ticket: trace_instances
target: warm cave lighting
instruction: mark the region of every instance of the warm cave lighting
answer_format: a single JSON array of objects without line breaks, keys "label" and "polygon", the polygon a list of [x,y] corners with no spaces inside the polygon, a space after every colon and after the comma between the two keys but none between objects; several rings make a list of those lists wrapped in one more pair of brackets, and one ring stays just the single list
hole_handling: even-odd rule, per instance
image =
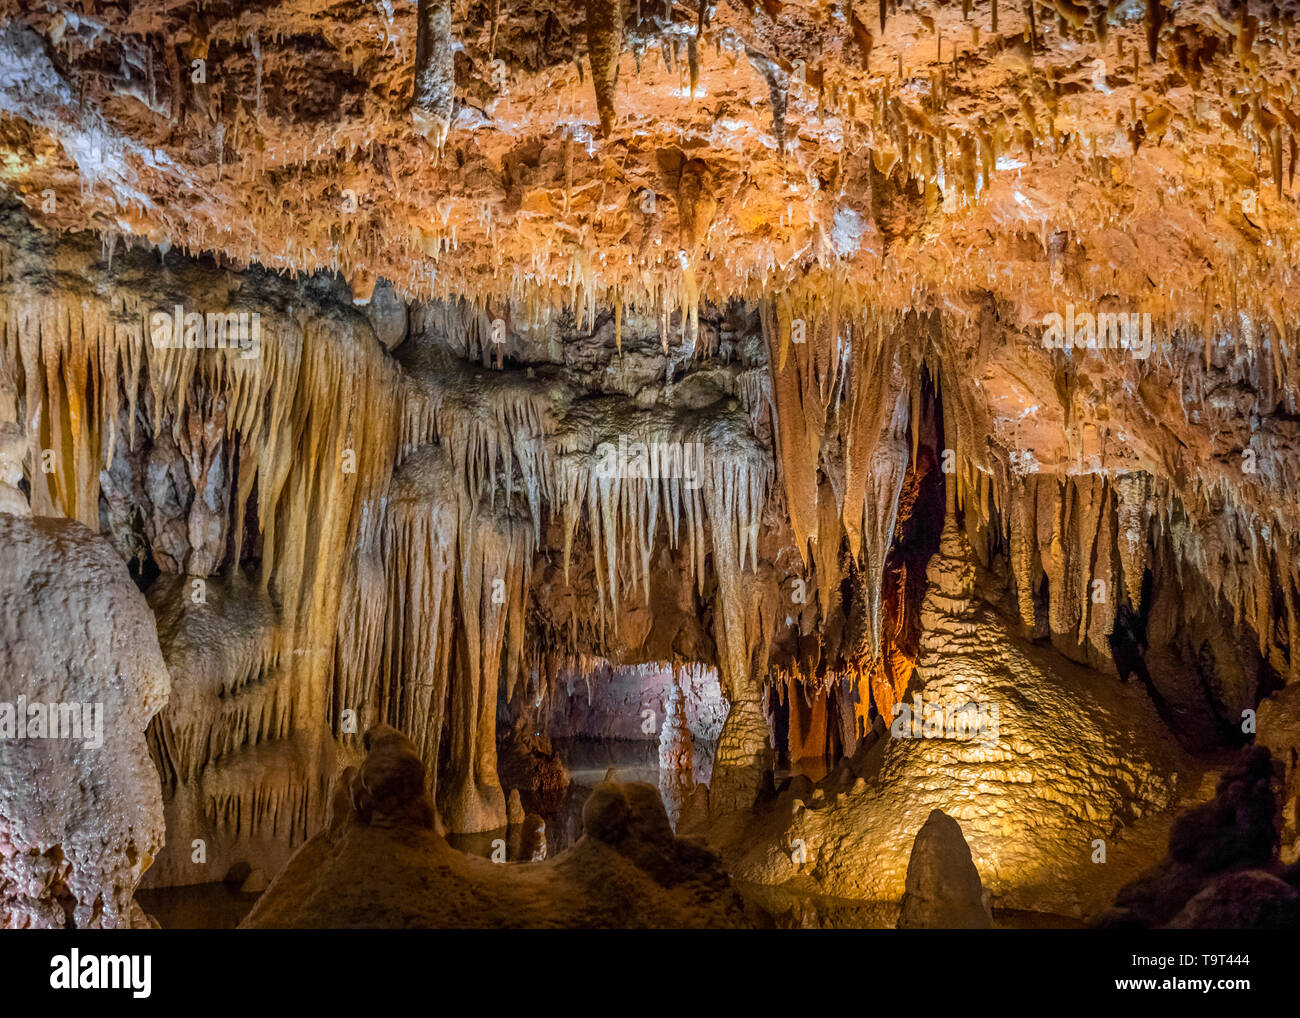
[{"label": "warm cave lighting", "polygon": [[[518,929],[837,929],[873,958],[961,957],[1006,976],[1005,995],[1206,995],[1227,1003],[1286,978],[1280,937],[1246,933],[1300,925],[1300,0],[365,0],[0,0],[0,928],[63,932],[3,942],[5,991],[180,1003],[265,983],[296,1009],[382,972],[460,973],[529,963],[650,954],[617,938],[501,944]],[[429,934],[382,938],[358,930],[496,930],[493,940]],[[213,957],[241,978],[212,980]]]}]

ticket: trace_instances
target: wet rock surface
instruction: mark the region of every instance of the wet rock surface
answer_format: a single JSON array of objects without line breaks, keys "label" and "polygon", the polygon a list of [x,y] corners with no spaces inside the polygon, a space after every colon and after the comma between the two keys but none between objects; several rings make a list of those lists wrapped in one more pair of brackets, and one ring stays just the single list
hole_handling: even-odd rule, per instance
[{"label": "wet rock surface", "polygon": [[589,833],[564,854],[535,865],[496,864],[454,852],[436,832],[427,793],[409,780],[422,765],[409,743],[398,734],[372,735],[370,751],[358,774],[370,773],[366,799],[388,804],[381,827],[354,808],[356,778],[340,782],[327,830],[309,840],[272,884],[243,923],[243,928],[454,927],[732,927],[746,924],[739,901],[716,857],[701,847],[674,838],[656,791],[650,786],[614,783],[601,786],[584,809]]}]

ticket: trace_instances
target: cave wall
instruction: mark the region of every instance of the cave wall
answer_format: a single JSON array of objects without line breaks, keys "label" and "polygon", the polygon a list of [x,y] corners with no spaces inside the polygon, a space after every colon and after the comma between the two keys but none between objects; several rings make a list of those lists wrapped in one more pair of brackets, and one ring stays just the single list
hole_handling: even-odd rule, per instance
[{"label": "cave wall", "polygon": [[[8,413],[27,439],[21,479],[36,514],[74,518],[106,534],[148,594],[175,691],[149,735],[164,786],[170,845],[147,878],[159,884],[211,881],[250,856],[269,872],[322,821],[328,779],[357,752],[357,733],[378,720],[401,726],[434,770],[435,798],[453,830],[487,830],[504,822],[504,793],[495,770],[497,705],[546,695],[575,655],[629,663],[696,661],[716,668],[731,711],[720,732],[711,807],[719,816],[752,803],[774,752],[767,681],[809,699],[834,688],[839,751],[847,755],[904,694],[916,631],[905,604],[927,556],[899,556],[925,477],[941,478],[985,576],[982,595],[1070,659],[1110,672],[1113,623],[1122,610],[1144,617],[1152,686],[1215,737],[1291,671],[1295,577],[1289,376],[1225,332],[1210,345],[1174,332],[1149,363],[1115,362],[1132,385],[1117,390],[1086,369],[1101,352],[1067,356],[998,321],[994,306],[969,325],[933,313],[842,318],[835,307],[813,314],[780,298],[707,312],[711,343],[688,354],[665,340],[661,322],[588,306],[585,317],[553,312],[497,333],[488,306],[465,301],[413,305],[402,342],[336,278],[235,271],[179,254],[46,238],[9,212],[0,301]],[[158,349],[152,312],[180,307],[259,312],[259,351]],[[606,477],[601,452],[657,442],[703,447],[690,476],[642,478],[628,462]],[[1162,439],[1172,381],[1185,399],[1177,447]],[[1193,634],[1211,621],[1231,640],[1207,660]],[[1214,453],[1226,436],[1257,452],[1250,472],[1239,451]],[[794,311],[810,315],[803,343]]]},{"label": "cave wall", "polygon": [[[652,664],[623,667],[595,664],[564,671],[552,687],[546,712],[548,733],[555,738],[658,741],[670,715],[680,710],[681,722],[700,751],[710,750],[716,742],[728,709],[715,670],[704,667],[672,668]],[[669,703],[675,698],[681,700],[679,705]]]},{"label": "cave wall", "polygon": [[[567,548],[590,587],[576,586],[579,603],[564,621],[573,649],[645,655],[649,623],[626,617],[619,605],[649,601],[649,562],[657,532],[668,529],[695,566],[685,613],[674,594],[688,655],[708,653],[714,639],[698,619],[711,517],[742,510],[731,544],[744,551],[768,476],[746,412],[726,389],[744,367],[703,372],[677,389],[662,439],[678,441],[703,429],[734,447],[757,472],[692,463],[690,477],[667,478],[649,490],[593,474],[593,449],[601,441],[649,437],[656,418],[636,397],[667,363],[655,356],[579,408],[574,379],[525,367],[489,372],[466,346],[483,337],[483,314],[468,305],[428,312],[443,328],[414,339],[403,363],[390,356],[346,291],[323,276],[289,280],[266,273],[236,273],[170,253],[105,250],[84,242],[51,242],[14,219],[4,272],[4,354],[14,423],[27,433],[22,479],[37,514],[78,518],[105,532],[148,595],[176,693],[150,731],[150,746],[164,783],[170,845],[148,877],[156,885],[219,880],[240,861],[270,872],[322,821],[326,783],[356,749],[356,731],[385,718],[409,730],[436,771],[439,804],[454,829],[489,829],[504,824],[504,798],[495,771],[496,704],[549,676],[522,670],[526,648],[525,599],[540,534]],[[226,351],[158,347],[153,314],[179,306],[183,312],[237,309],[260,314],[260,347]],[[579,379],[597,369],[579,362],[572,370]],[[671,659],[672,643],[652,650]]]}]

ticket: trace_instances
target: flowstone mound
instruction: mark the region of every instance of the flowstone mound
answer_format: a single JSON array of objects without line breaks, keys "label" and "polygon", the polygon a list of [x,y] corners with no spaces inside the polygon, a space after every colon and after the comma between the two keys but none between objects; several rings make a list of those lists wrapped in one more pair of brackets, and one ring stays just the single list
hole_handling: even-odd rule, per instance
[{"label": "flowstone mound", "polygon": [[171,687],[149,609],[109,542],[72,520],[23,517],[0,513],[0,716],[0,928],[118,928],[149,924],[133,898],[138,882],[164,843],[163,813],[159,782],[145,742],[145,727],[166,701]]},{"label": "flowstone mound", "polygon": [[813,790],[786,790],[751,825],[720,828],[714,835],[737,880],[859,900],[897,902],[902,897],[913,840],[924,819],[937,808],[960,823],[979,874],[995,906],[1078,916],[1099,912],[1121,884],[1157,858],[1171,807],[1193,791],[1193,769],[1140,688],[1098,675],[1021,640],[974,592],[974,571],[966,538],[949,521],[935,559],[922,611],[923,634],[915,675],[891,727]]}]

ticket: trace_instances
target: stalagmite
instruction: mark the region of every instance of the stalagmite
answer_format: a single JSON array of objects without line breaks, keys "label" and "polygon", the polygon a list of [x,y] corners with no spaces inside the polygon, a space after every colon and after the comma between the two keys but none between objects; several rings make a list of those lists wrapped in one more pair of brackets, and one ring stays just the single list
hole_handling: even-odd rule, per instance
[{"label": "stalagmite", "polygon": [[664,722],[660,731],[658,752],[660,769],[672,771],[687,775],[691,774],[693,767],[693,745],[687,724],[684,695],[675,678],[669,688]]},{"label": "stalagmite", "polygon": [[[168,699],[170,683],[148,608],[110,544],[77,522],[0,514],[0,537],[6,550],[0,570],[0,716],[0,829],[0,926],[9,929],[147,928],[148,922],[133,897],[142,874],[149,869],[164,842],[163,812],[156,772],[149,761],[144,736],[146,725]],[[63,738],[56,737],[66,722],[76,722]],[[69,631],[80,633],[85,642],[66,640]],[[38,576],[40,590],[29,587]]]}]

